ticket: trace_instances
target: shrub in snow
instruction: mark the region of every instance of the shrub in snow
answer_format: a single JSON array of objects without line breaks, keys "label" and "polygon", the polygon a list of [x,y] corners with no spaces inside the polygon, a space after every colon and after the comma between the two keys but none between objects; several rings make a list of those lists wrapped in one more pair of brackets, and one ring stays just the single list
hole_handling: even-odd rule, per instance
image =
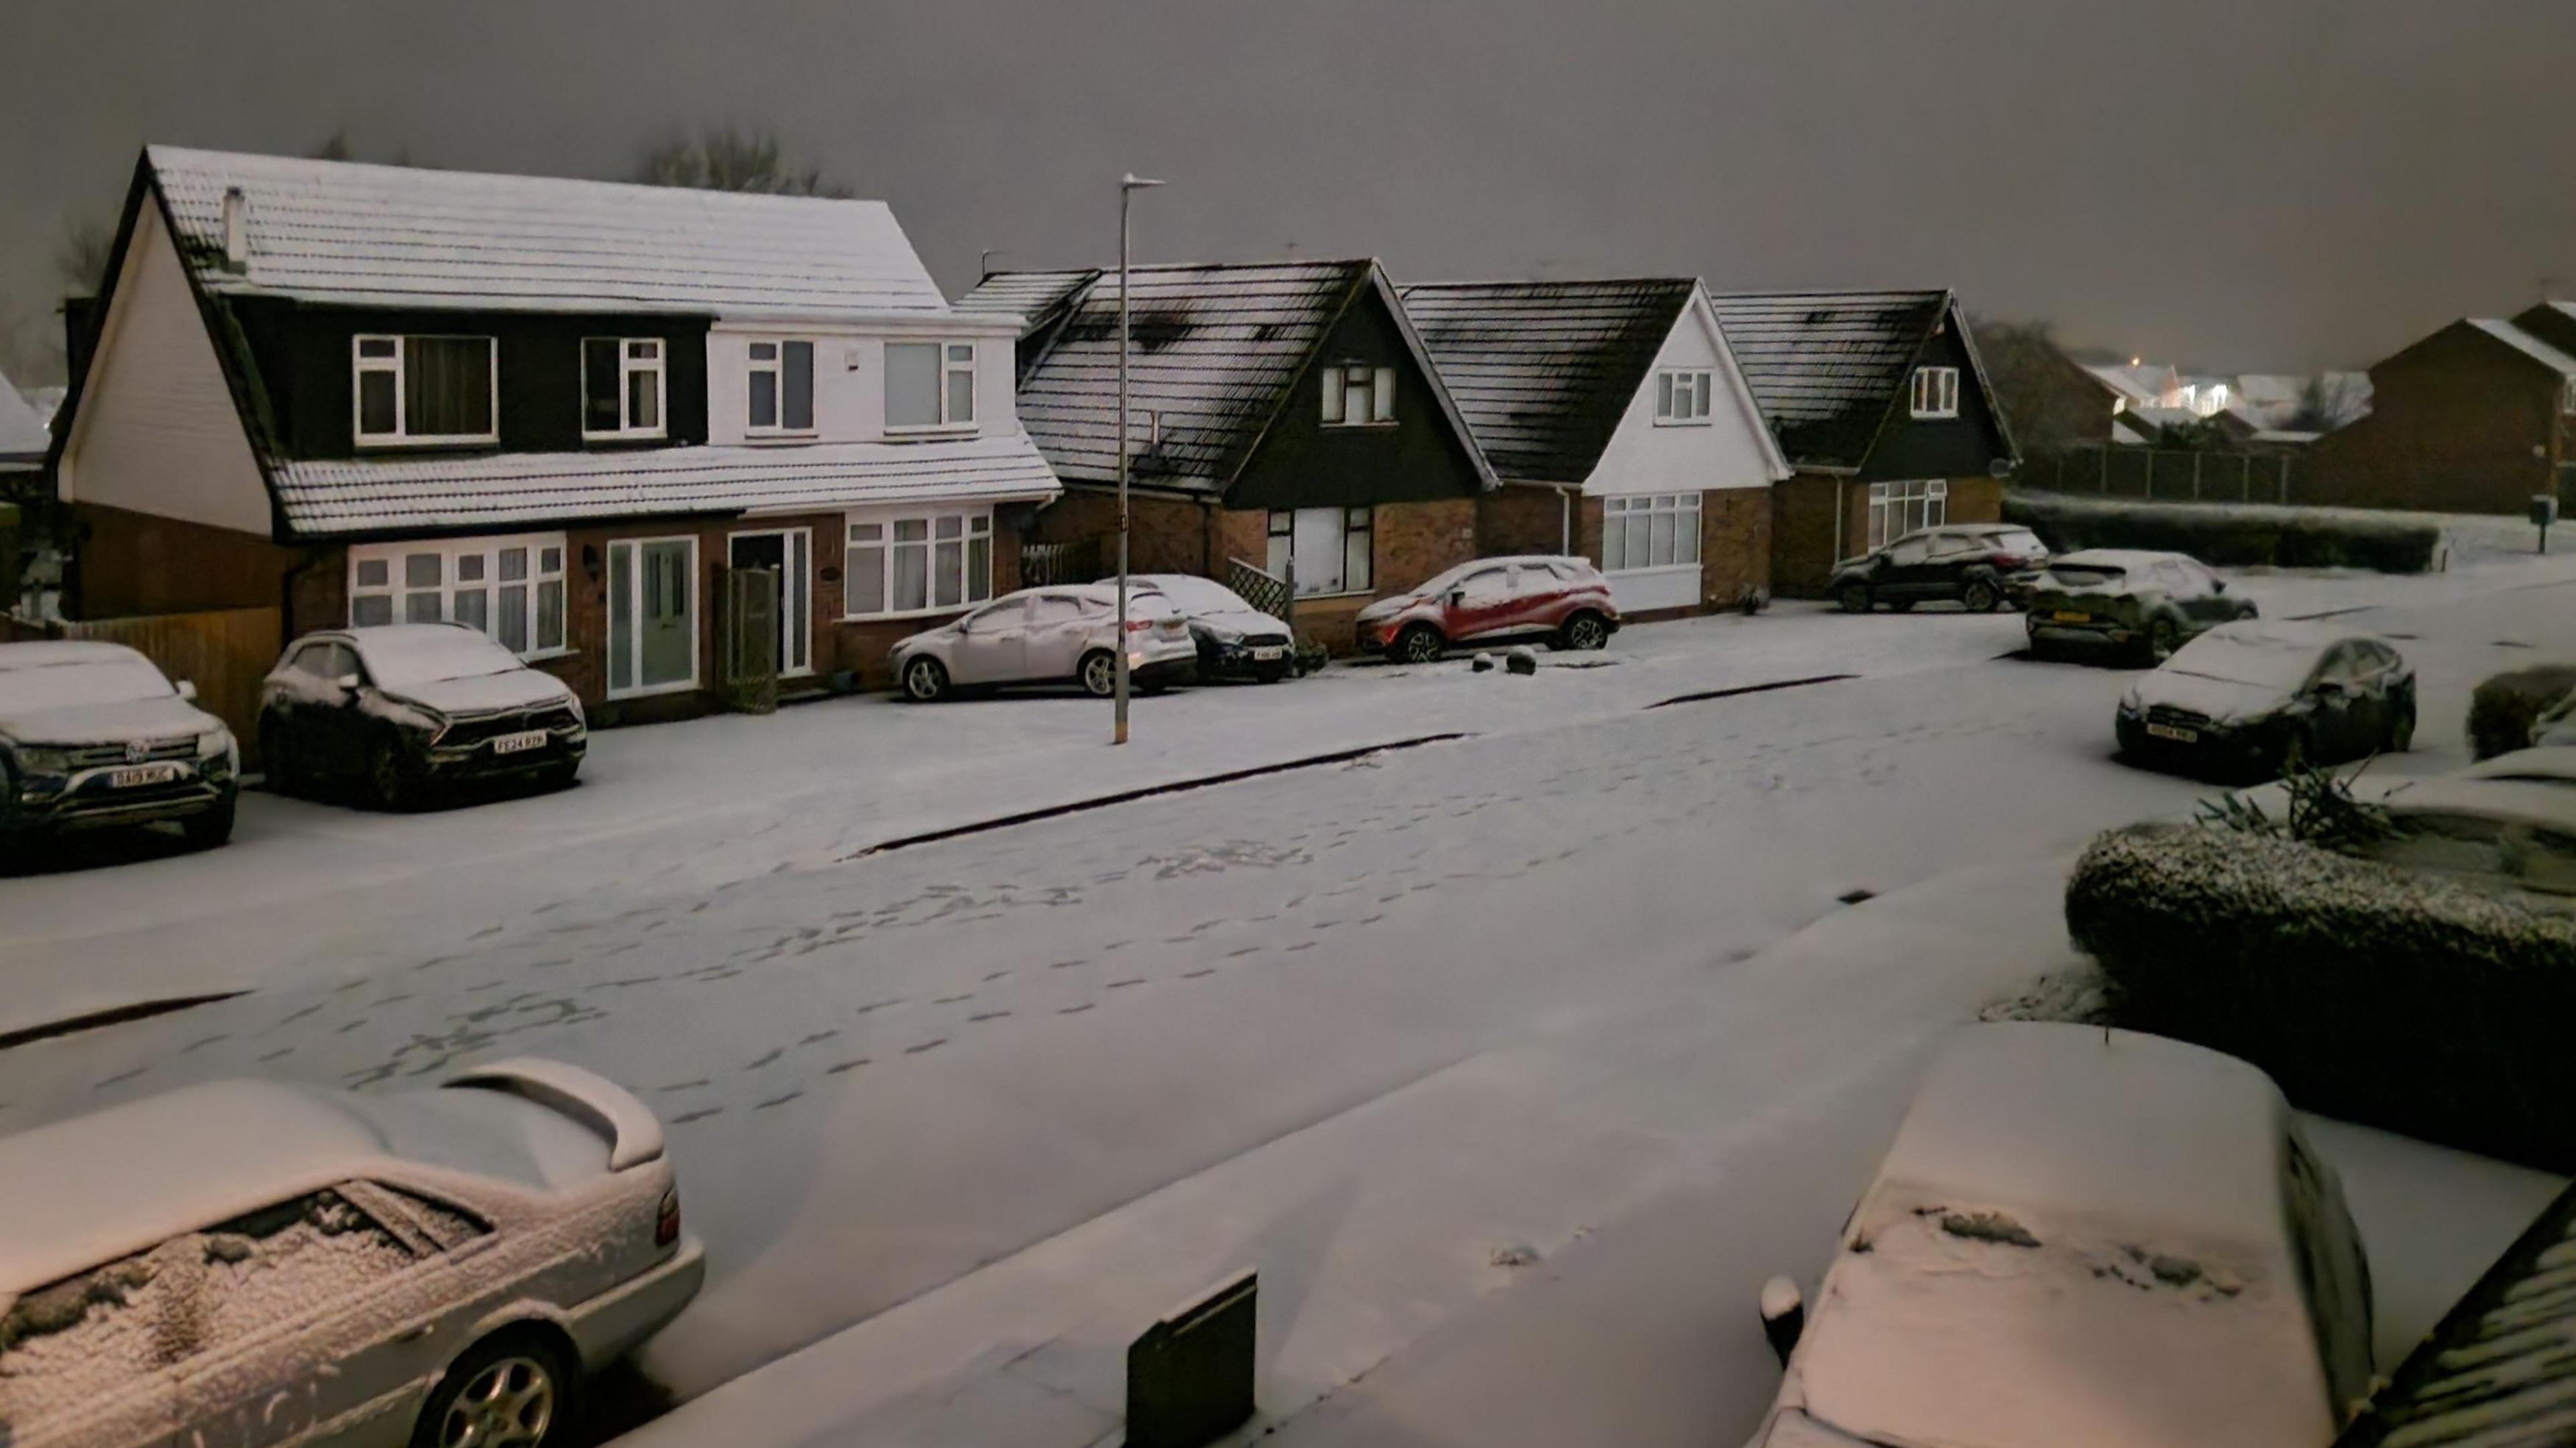
[{"label": "shrub in snow", "polygon": [[2561,901],[2361,861],[2271,834],[2153,824],[2107,833],[2086,849],[2069,883],[2065,908],[2070,937],[2101,962],[2117,1023],[2209,1046],[2261,1066],[2300,1107],[2562,1172],[2576,1169],[2576,1056],[2567,1038],[2576,1016],[2576,915]]},{"label": "shrub in snow", "polygon": [[2276,820],[2256,802],[2236,793],[2201,803],[2196,815],[2200,824],[2242,832],[2275,836],[2346,853],[2391,835],[2393,827],[2385,807],[2355,798],[2348,779],[2329,768],[2293,769],[2279,780],[2288,799],[2285,817]]},{"label": "shrub in snow", "polygon": [[2364,518],[2303,508],[2254,505],[2164,504],[2014,492],[2005,498],[2004,519],[2032,528],[2056,552],[2088,548],[2127,548],[2180,551],[2207,563],[2232,566],[2351,567],[2390,573],[2421,573],[2436,567],[2443,535],[2437,526],[2395,519]]},{"label": "shrub in snow", "polygon": [[1518,645],[1509,650],[1506,656],[1506,665],[1508,672],[1518,675],[1534,675],[1538,668],[1538,661],[1535,652],[1526,645]]},{"label": "shrub in snow", "polygon": [[2539,717],[2576,690],[2576,664],[2550,663],[2523,668],[2492,676],[2478,685],[2472,695],[2467,727],[2475,759],[2482,760],[2530,746],[2533,727]]}]

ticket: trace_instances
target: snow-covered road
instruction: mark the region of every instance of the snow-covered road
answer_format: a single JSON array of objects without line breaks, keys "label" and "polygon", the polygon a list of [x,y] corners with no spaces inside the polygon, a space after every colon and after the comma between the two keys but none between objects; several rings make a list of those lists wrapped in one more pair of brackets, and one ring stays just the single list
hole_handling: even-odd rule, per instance
[{"label": "snow-covered road", "polygon": [[[1284,1257],[1273,1311],[1308,1314],[1310,1402],[1510,1278],[1485,1258],[1506,1236],[1550,1250],[1692,1178],[1777,1161],[1791,1203],[1829,1201],[1868,1168],[1928,1040],[2056,958],[2045,922],[1997,920],[1984,947],[1978,880],[2051,865],[2103,826],[2185,810],[2208,789],[2111,761],[2108,724],[2125,672],[2012,662],[2018,619],[1930,614],[1858,619],[1796,610],[1630,631],[1597,668],[1549,668],[1537,679],[1359,668],[1281,689],[1206,690],[1146,704],[1130,751],[1099,748],[1096,705],[1020,699],[921,711],[864,701],[601,736],[594,781],[573,794],[401,820],[263,800],[231,851],[0,882],[0,959],[15,1010],[78,998],[82,978],[257,987],[238,1000],[0,1052],[0,1131],[198,1079],[243,1072],[384,1089],[494,1050],[560,1055],[639,1088],[669,1120],[692,1227],[710,1242],[709,1290],[647,1353],[653,1374],[687,1396],[848,1324],[981,1291],[1032,1316],[953,1319],[1024,1347],[1133,1330],[1133,1270],[1058,1244],[1113,1230],[1119,1209],[1201,1183],[1189,1253],[1226,1238]],[[2468,683],[2570,639],[2563,570],[2517,570],[2480,592],[2423,580],[2249,580],[2270,614],[2393,601],[2375,614],[2422,670],[2425,724],[2409,773],[2456,765]],[[1474,737],[851,858],[879,841],[1028,807],[1369,742],[1456,730]],[[1871,891],[1950,902],[1937,949],[1911,960],[1905,929],[1869,933],[1863,968],[1804,968],[1782,942]],[[1444,1224],[1473,1226],[1416,1276],[1347,1243],[1436,1241]],[[1654,709],[1674,695],[1832,672],[1863,677]],[[1741,1157],[1826,1122],[1813,1152]],[[1377,1265],[1355,1281],[1318,1265],[1346,1251]],[[978,1380],[974,1354],[917,1370]]]}]

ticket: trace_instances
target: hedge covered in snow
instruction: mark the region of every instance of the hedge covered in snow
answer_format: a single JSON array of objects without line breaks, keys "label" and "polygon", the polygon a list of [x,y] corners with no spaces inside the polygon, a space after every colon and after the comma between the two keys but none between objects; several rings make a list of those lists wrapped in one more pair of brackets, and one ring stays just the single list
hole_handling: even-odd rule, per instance
[{"label": "hedge covered in snow", "polygon": [[2065,895],[2070,937],[2102,964],[2119,1024],[2199,1043],[2258,1064],[2302,1108],[2560,1172],[2576,1171],[2576,915],[2546,897],[2486,889],[2343,856],[2283,839],[2194,826],[2146,825],[2100,835],[2080,858]]},{"label": "hedge covered in snow", "polygon": [[2529,746],[2533,726],[2542,714],[2576,689],[2576,664],[2550,663],[2515,670],[2489,677],[2474,689],[2466,726],[2475,759],[2482,760]]},{"label": "hedge covered in snow", "polygon": [[2432,570],[2443,553],[2441,528],[2424,523],[2281,506],[2156,503],[2015,492],[2005,497],[2004,519],[2032,528],[2054,552],[2088,548],[2131,548],[2184,552],[2206,563],[2226,566],[2353,567],[2388,573],[2419,573]]}]

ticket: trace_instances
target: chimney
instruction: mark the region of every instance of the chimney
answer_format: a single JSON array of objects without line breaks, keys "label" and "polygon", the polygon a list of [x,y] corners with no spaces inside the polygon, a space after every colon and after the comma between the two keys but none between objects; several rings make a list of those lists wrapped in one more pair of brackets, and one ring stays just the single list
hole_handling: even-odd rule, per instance
[{"label": "chimney", "polygon": [[247,270],[249,255],[245,195],[239,187],[229,187],[224,193],[222,214],[224,257],[226,269],[239,273]]}]

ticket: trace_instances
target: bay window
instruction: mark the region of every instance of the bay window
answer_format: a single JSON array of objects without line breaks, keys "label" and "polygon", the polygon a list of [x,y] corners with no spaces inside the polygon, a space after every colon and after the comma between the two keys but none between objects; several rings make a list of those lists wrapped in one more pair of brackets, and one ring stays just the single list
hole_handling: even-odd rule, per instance
[{"label": "bay window", "polygon": [[1602,568],[1605,574],[1699,564],[1702,494],[1691,492],[1671,495],[1616,496],[1605,498],[1602,537]]},{"label": "bay window", "polygon": [[562,533],[352,547],[349,551],[349,623],[361,627],[396,623],[457,623],[478,629],[521,656],[555,653],[565,648],[566,540]]},{"label": "bay window", "polygon": [[885,424],[889,431],[971,428],[975,423],[976,381],[976,344],[951,342],[889,343],[885,347]]},{"label": "bay window", "polygon": [[352,341],[354,437],[360,447],[497,443],[497,340],[489,336],[358,335]]},{"label": "bay window", "polygon": [[1869,484],[1868,546],[1873,549],[1917,530],[1941,525],[1946,519],[1947,480]]},{"label": "bay window", "polygon": [[993,596],[993,520],[989,509],[853,515],[848,521],[843,575],[846,617],[859,618],[953,610],[989,601]]},{"label": "bay window", "polygon": [[1268,515],[1267,571],[1285,578],[1293,567],[1295,591],[1298,596],[1369,592],[1372,586],[1372,516],[1370,507],[1334,507],[1273,510]]},{"label": "bay window", "polygon": [[748,343],[747,430],[754,434],[783,434],[813,431],[813,344],[809,341],[765,340]]},{"label": "bay window", "polygon": [[658,339],[588,338],[582,342],[583,398],[582,433],[587,440],[664,437],[665,370],[662,342]]}]

